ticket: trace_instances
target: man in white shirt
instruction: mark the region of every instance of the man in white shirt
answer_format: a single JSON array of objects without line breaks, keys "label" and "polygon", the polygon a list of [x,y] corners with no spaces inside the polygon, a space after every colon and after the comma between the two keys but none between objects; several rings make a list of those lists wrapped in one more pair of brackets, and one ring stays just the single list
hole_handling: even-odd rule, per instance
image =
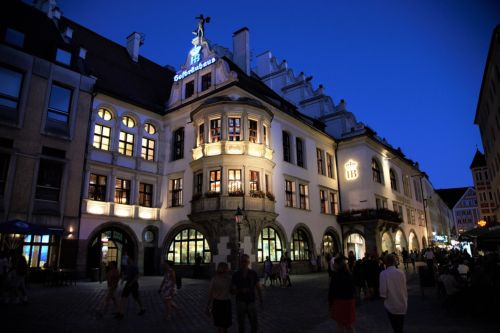
[{"label": "man in white shirt", "polygon": [[385,256],[384,261],[386,265],[386,269],[380,273],[380,283],[379,287],[380,297],[384,299],[384,305],[388,314],[389,319],[394,332],[399,333],[403,332],[404,317],[407,311],[407,300],[408,298],[405,274],[394,266],[395,264],[395,258],[391,253]]},{"label": "man in white shirt", "polygon": [[428,248],[424,254],[424,258],[426,259],[427,265],[430,272],[433,272],[434,268],[434,254],[431,248]]}]

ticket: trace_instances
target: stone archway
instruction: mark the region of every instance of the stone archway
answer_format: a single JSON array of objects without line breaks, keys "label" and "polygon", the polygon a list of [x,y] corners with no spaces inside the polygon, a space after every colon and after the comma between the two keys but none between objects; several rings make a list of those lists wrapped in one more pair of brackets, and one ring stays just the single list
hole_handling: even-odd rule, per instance
[{"label": "stone archway", "polygon": [[366,242],[364,236],[359,232],[355,231],[353,232],[348,234],[345,239],[344,244],[345,244],[344,248],[346,254],[347,253],[352,250],[354,254],[356,258],[357,259],[362,259],[366,252]]},{"label": "stone archway", "polygon": [[389,231],[386,231],[382,233],[381,238],[381,248],[382,252],[388,251],[386,252],[391,253],[394,251],[394,242],[393,242],[391,234],[390,235]]}]

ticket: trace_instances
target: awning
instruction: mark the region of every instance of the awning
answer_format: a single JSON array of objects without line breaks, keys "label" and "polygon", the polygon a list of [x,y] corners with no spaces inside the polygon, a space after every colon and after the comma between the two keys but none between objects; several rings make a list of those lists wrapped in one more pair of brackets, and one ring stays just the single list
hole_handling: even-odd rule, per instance
[{"label": "awning", "polygon": [[35,224],[16,219],[0,223],[0,234],[22,234],[51,235],[63,235],[65,230],[61,227],[42,225]]}]

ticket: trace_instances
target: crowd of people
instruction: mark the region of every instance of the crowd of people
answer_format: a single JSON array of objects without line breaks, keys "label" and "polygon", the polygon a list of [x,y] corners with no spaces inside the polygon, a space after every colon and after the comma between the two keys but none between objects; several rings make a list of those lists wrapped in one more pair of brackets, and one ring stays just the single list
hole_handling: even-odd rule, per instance
[{"label": "crowd of people", "polygon": [[10,252],[11,253],[4,252],[0,252],[0,299],[2,303],[11,304],[17,304],[21,303],[24,304],[28,303],[28,298],[26,286],[26,277],[28,273],[28,265],[26,259],[20,251]]}]

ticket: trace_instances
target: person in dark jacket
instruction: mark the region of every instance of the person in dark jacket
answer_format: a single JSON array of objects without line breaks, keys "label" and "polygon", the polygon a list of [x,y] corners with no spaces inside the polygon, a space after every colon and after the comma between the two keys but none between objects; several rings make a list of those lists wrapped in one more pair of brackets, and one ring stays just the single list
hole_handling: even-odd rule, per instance
[{"label": "person in dark jacket", "polygon": [[355,332],[353,325],[355,321],[355,288],[353,279],[349,271],[344,257],[340,256],[334,259],[334,270],[330,281],[329,296],[329,301],[331,316],[331,318],[337,322],[338,332]]},{"label": "person in dark jacket", "polygon": [[361,301],[361,293],[362,291],[364,296],[368,295],[367,294],[366,289],[366,283],[364,271],[364,265],[363,261],[360,259],[355,262],[352,272],[353,279],[355,287],[356,302],[360,303]]}]

